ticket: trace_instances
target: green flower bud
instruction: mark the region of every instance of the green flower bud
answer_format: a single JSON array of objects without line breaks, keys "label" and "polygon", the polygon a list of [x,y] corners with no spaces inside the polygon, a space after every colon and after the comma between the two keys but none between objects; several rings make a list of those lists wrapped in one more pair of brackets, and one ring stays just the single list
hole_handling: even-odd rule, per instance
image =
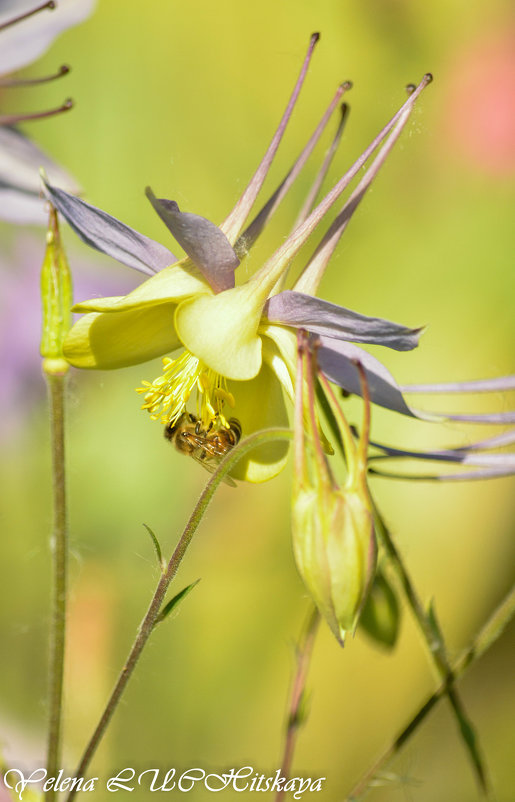
[{"label": "green flower bud", "polygon": [[49,223],[46,238],[47,245],[41,272],[41,293],[43,316],[42,333],[40,352],[43,359],[43,370],[50,374],[62,374],[66,372],[69,366],[63,355],[63,345],[64,339],[71,326],[72,286],[71,277],[59,232],[57,213],[52,206],[49,215]]},{"label": "green flower bud", "polygon": [[320,374],[320,380],[333,410],[344,446],[348,473],[345,483],[340,487],[334,480],[323,445],[314,405],[314,385],[316,377],[316,363],[311,342],[300,334],[296,392],[295,433],[295,475],[292,504],[292,525],[294,552],[299,573],[319,610],[342,646],[347,631],[354,632],[375,572],[377,551],[374,527],[373,507],[366,481],[366,460],[369,426],[369,405],[368,392],[364,392],[365,406],[364,421],[360,440],[357,444],[327,381]]},{"label": "green flower bud", "polygon": [[299,571],[310,594],[339,642],[343,644],[346,632],[355,629],[375,567],[376,553],[373,519],[368,499],[357,489],[334,489],[325,483],[316,488],[306,489],[298,488],[294,494],[292,516],[294,552]]}]

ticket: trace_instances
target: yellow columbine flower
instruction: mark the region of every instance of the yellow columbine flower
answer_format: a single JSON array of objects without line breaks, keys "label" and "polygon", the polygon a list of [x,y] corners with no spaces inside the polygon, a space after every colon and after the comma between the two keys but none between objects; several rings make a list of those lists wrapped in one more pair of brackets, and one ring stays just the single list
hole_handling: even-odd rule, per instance
[{"label": "yellow columbine flower", "polygon": [[[348,83],[340,85],[322,120],[282,184],[244,232],[244,225],[263,183],[303,83],[318,35],[313,36],[290,101],[274,137],[249,186],[220,228],[204,218],[180,211],[175,201],[157,198],[149,188],[146,195],[187,256],[178,262],[166,247],[145,237],[104,212],[46,183],[47,196],[84,241],[122,262],[151,276],[127,296],[88,300],[75,306],[74,311],[87,313],[74,325],[65,342],[65,357],[78,368],[115,369],[163,356],[163,374],[137,389],[144,396],[143,405],[153,418],[172,428],[186,410],[198,418],[203,431],[228,427],[230,418],[238,419],[243,437],[261,428],[288,425],[283,390],[291,400],[294,394],[296,351],[295,328],[299,326],[321,335],[321,365],[325,361],[332,381],[343,375],[352,392],[361,392],[354,362],[356,348],[349,341],[382,344],[402,351],[416,347],[420,330],[365,316],[313,297],[325,267],[352,214],[406,124],[418,95],[432,78],[428,74],[403,105],[329,193],[312,211],[307,210],[285,242],[252,277],[236,286],[236,269],[304,164]],[[292,289],[281,291],[289,265],[305,242],[369,157],[381,145],[379,152],[325,235]],[[242,459],[232,475],[253,482],[265,481],[281,470],[287,457],[287,446],[281,443],[264,446]],[[367,355],[362,360],[369,375],[372,402],[412,415],[395,383],[380,363]],[[177,359],[169,355],[180,348],[185,349]]]}]

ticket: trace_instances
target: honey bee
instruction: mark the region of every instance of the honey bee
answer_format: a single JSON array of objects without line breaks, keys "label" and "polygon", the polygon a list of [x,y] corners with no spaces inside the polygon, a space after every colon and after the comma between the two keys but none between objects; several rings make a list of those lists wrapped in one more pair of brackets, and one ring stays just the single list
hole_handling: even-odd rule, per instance
[{"label": "honey bee", "polygon": [[[229,429],[213,420],[207,428],[203,427],[202,421],[192,414],[185,411],[173,425],[167,425],[164,432],[165,438],[174,444],[177,450],[181,453],[191,457],[209,471],[214,472],[221,460],[239,441],[241,437],[241,426],[238,420],[234,418],[229,419]],[[223,480],[232,486],[236,486],[234,481],[227,475]]]}]

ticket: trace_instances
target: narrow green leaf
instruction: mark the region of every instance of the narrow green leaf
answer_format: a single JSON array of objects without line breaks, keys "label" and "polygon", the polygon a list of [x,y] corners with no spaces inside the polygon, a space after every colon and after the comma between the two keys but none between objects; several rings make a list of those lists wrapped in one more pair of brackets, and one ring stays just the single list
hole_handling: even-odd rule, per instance
[{"label": "narrow green leaf", "polygon": [[142,524],[145,528],[150,536],[155,550],[158,561],[162,574],[166,568],[166,562],[163,558],[161,548],[157,537],[151,528],[146,524]]},{"label": "narrow green leaf", "polygon": [[394,648],[399,632],[401,615],[399,605],[395,591],[380,567],[376,575],[370,592],[366,601],[360,617],[359,626],[378,644],[388,649]]},{"label": "narrow green leaf", "polygon": [[306,689],[302,689],[296,709],[291,713],[288,719],[288,728],[299,728],[305,724],[309,714],[309,694],[306,693]]},{"label": "narrow green leaf", "polygon": [[310,710],[310,694],[304,689],[302,693],[300,698],[295,722],[297,727],[303,726],[306,722],[308,718]]},{"label": "narrow green leaf", "polygon": [[[479,743],[474,726],[468,717],[461,701],[454,690],[455,675],[449,667],[447,674],[446,681],[449,691],[449,697],[455,713],[460,732],[482,786],[486,788],[486,781],[485,770],[482,757],[480,751]],[[428,606],[427,619],[429,625],[432,631],[436,647],[442,649],[444,648],[443,637],[432,599]]]},{"label": "narrow green leaf", "polygon": [[431,598],[427,606],[427,611],[426,618],[428,626],[432,634],[433,641],[432,648],[435,654],[445,654],[445,659],[447,659],[442,631],[436,614],[436,611],[433,598],[432,600]]},{"label": "narrow green leaf", "polygon": [[[509,593],[483,626],[466,650],[453,666],[452,673],[455,679],[461,677],[471,665],[481,658],[502,634],[510,622],[515,616],[515,587],[512,587]],[[372,784],[373,779],[379,772],[400,750],[438,702],[441,698],[448,695],[447,683],[443,682],[433,694],[428,698],[393,742],[379,757],[374,764],[359,781],[347,798],[345,802],[357,802]]]},{"label": "narrow green leaf", "polygon": [[165,604],[156,619],[154,626],[163,621],[193,589],[200,581],[200,578],[184,588]]},{"label": "narrow green leaf", "polygon": [[436,611],[433,598],[429,600],[427,614],[429,623],[433,631],[434,636],[438,641],[442,641],[443,638],[440,626],[437,618]]}]

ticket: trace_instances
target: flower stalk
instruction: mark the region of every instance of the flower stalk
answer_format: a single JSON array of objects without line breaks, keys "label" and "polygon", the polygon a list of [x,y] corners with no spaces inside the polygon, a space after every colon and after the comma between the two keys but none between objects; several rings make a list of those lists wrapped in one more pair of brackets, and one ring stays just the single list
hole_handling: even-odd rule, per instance
[{"label": "flower stalk", "polygon": [[[305,700],[306,681],[321,616],[317,608],[313,606],[308,615],[299,638],[296,648],[296,669],[291,691],[287,722],[284,748],[280,771],[282,777],[289,777],[295,749],[298,731],[306,719]],[[282,789],[276,793],[275,802],[279,802],[285,795],[286,791]]]},{"label": "flower stalk", "polygon": [[[66,634],[68,541],[65,473],[65,375],[46,374],[49,395],[52,451],[53,507],[52,561],[53,585],[50,643],[49,697],[49,717],[46,766],[48,777],[55,777],[60,766],[62,735],[62,720],[64,665]],[[45,798],[46,802],[53,802],[56,791],[52,788],[46,792]]]},{"label": "flower stalk", "polygon": [[[99,745],[138,662],[142,652],[160,618],[167,590],[175,577],[188,548],[217,489],[239,460],[248,452],[264,444],[279,440],[289,440],[293,437],[289,429],[269,429],[255,433],[238,444],[222,459],[219,466],[206,485],[187,523],[170,559],[164,568],[146,613],[140,625],[134,642],[99,721],[87,745],[73,776],[83,777]],[[72,802],[78,788],[74,787],[67,797],[67,802]]]},{"label": "flower stalk", "polygon": [[[72,288],[70,274],[61,241],[56,210],[52,207],[49,214],[49,224],[47,234],[47,246],[41,273],[41,295],[43,311],[43,325],[40,352],[43,359],[43,373],[46,379],[49,395],[52,459],[53,511],[53,530],[51,544],[53,568],[53,585],[50,642],[49,693],[49,718],[47,752],[47,776],[52,777],[56,776],[60,766],[62,743],[62,722],[64,666],[66,631],[68,543],[65,468],[65,393],[68,364],[62,354],[63,342],[71,323]],[[52,802],[56,797],[55,789],[51,788],[45,794],[45,802]]]}]

